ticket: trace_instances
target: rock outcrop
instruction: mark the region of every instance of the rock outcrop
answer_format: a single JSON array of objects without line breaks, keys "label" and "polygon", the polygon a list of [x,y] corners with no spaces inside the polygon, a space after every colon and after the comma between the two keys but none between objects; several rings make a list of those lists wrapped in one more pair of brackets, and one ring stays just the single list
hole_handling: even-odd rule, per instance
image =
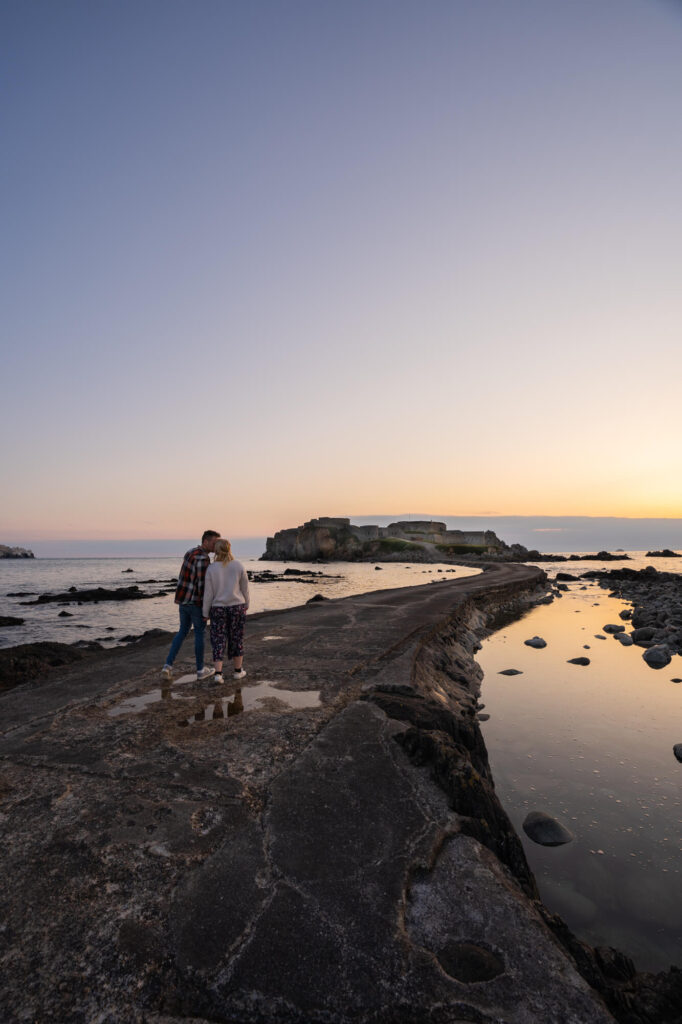
[{"label": "rock outcrop", "polygon": [[19,547],[11,547],[0,544],[0,559],[31,559],[35,557],[32,551]]},{"label": "rock outcrop", "polygon": [[448,530],[445,523],[430,521],[400,521],[385,527],[373,526],[353,526],[348,518],[320,517],[309,521],[298,527],[279,531],[272,538],[268,538],[263,560],[336,561],[447,561],[455,558],[512,556],[512,550],[491,531],[470,531]]}]

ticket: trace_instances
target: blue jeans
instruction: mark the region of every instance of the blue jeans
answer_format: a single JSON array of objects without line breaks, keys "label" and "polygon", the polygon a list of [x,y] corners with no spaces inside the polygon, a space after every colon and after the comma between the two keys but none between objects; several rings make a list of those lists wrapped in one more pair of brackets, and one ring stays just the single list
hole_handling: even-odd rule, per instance
[{"label": "blue jeans", "polygon": [[179,604],[180,629],[174,638],[166,662],[168,666],[172,665],[184,640],[192,627],[194,627],[195,653],[197,672],[202,670],[204,663],[204,633],[205,625],[202,614],[202,607],[197,604]]}]

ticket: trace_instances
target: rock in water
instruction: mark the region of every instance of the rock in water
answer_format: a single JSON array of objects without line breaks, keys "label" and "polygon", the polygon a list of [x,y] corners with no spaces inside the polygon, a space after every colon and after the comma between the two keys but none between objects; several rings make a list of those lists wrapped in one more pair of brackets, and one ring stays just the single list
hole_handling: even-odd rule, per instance
[{"label": "rock in water", "polygon": [[606,633],[613,634],[617,634],[625,631],[625,627],[622,623],[620,624],[607,624],[602,627],[605,634]]},{"label": "rock in water", "polygon": [[306,604],[316,603],[328,600],[329,599],[320,593],[318,593],[309,599]]},{"label": "rock in water", "polygon": [[507,669],[505,670],[501,670],[498,674],[509,676],[513,676],[519,674],[523,674],[522,670],[512,669]]},{"label": "rock in water", "polygon": [[673,751],[675,756],[678,761],[682,763],[682,743],[674,744]]},{"label": "rock in water", "polygon": [[616,635],[616,639],[624,646],[632,646],[634,642],[631,635],[624,633],[620,633]]},{"label": "rock in water", "polygon": [[12,616],[0,616],[0,627],[18,626],[24,624],[25,619]]},{"label": "rock in water", "polygon": [[531,647],[539,649],[546,647],[547,645],[546,641],[542,638],[536,636],[523,642],[524,644]]},{"label": "rock in water", "polygon": [[523,823],[523,828],[528,837],[539,845],[548,846],[559,846],[570,842],[574,839],[574,835],[556,820],[543,812],[533,811],[528,814]]},{"label": "rock in water", "polygon": [[671,656],[668,648],[664,645],[655,645],[645,650],[642,656],[646,663],[652,668],[659,669],[669,664],[671,660]]},{"label": "rock in water", "polygon": [[583,666],[586,666],[590,664],[590,659],[586,657],[583,656],[569,659],[567,663],[572,664]]}]

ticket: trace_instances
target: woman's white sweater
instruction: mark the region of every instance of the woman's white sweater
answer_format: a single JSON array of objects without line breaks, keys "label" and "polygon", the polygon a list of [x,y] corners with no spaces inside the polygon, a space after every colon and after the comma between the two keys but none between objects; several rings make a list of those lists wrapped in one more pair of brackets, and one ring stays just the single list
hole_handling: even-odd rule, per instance
[{"label": "woman's white sweater", "polygon": [[208,618],[211,606],[227,607],[244,604],[248,607],[249,601],[249,590],[247,574],[241,562],[236,559],[226,563],[215,562],[210,565],[206,572],[203,605],[203,617]]}]

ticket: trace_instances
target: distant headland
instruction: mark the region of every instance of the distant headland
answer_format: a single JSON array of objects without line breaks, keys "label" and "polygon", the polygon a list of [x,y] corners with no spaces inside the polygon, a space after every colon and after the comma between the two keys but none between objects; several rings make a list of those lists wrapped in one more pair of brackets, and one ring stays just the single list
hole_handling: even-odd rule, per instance
[{"label": "distant headland", "polygon": [[35,557],[32,551],[18,547],[11,547],[0,544],[0,559],[31,559]]}]

